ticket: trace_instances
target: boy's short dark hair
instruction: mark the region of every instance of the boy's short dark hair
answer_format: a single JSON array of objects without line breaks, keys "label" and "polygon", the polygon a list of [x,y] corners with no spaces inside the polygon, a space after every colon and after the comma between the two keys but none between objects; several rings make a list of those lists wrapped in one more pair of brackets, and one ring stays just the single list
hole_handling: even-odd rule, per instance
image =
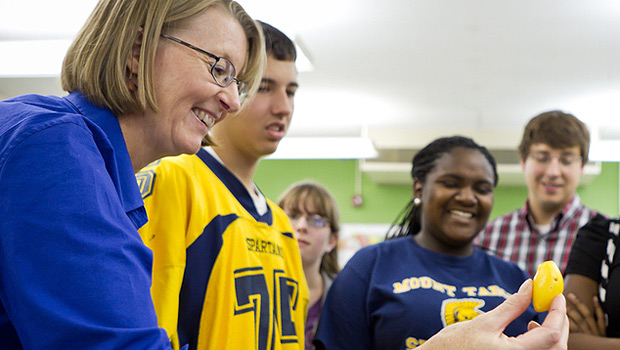
[{"label": "boy's short dark hair", "polygon": [[261,21],[257,21],[260,25],[262,27],[265,40],[266,53],[268,57],[272,56],[276,59],[282,61],[295,61],[297,56],[295,46],[292,40],[282,32],[276,28],[268,24]]},{"label": "boy's short dark hair", "polygon": [[590,142],[590,136],[586,125],[573,115],[557,110],[541,113],[529,121],[525,128],[519,149],[521,159],[525,160],[529,153],[530,148],[533,144],[540,143],[546,144],[552,148],[559,149],[578,146],[580,150],[580,154],[583,160],[582,164],[587,164]]}]

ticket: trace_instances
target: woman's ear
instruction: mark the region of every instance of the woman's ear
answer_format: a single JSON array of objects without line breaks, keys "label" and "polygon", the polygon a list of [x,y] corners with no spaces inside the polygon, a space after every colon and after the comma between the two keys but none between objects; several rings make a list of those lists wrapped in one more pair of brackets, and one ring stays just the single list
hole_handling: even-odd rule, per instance
[{"label": "woman's ear", "polygon": [[127,59],[127,68],[128,72],[132,75],[137,75],[138,73],[140,54],[143,38],[143,29],[139,27],[139,30],[131,50],[130,55]]},{"label": "woman's ear", "polygon": [[413,198],[422,198],[422,193],[423,185],[422,181],[418,179],[414,179],[413,188],[412,190],[413,194]]}]

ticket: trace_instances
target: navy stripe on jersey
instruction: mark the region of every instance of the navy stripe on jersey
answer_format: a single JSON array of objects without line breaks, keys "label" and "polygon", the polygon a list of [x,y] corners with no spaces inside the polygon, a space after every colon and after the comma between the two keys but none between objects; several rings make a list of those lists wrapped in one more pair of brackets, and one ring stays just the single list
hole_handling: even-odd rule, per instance
[{"label": "navy stripe on jersey", "polygon": [[216,216],[205,228],[203,232],[186,250],[186,267],[180,292],[179,309],[178,329],[180,344],[190,344],[189,350],[196,349],[201,316],[208,283],[215,261],[218,256],[223,243],[222,235],[228,226],[239,217],[235,214],[231,214],[224,216]]},{"label": "navy stripe on jersey", "polygon": [[267,205],[267,212],[263,215],[259,215],[259,214],[250,195],[245,187],[238,179],[238,178],[227,169],[207,151],[201,148],[197,154],[197,155],[224,184],[248,212],[253,216],[256,221],[263,222],[271,226],[273,222],[273,216],[270,208]]}]

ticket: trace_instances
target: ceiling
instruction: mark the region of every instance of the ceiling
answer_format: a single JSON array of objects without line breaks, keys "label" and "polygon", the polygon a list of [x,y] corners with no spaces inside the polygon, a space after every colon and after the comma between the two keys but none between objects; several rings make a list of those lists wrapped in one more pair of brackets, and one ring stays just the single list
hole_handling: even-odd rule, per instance
[{"label": "ceiling", "polygon": [[[514,147],[527,120],[546,109],[561,109],[573,113],[589,125],[595,140],[620,140],[620,0],[610,0],[329,0],[239,0],[251,16],[281,28],[294,38],[312,62],[315,69],[299,73],[300,88],[296,98],[296,110],[289,136],[369,136],[378,147],[414,147],[438,135],[459,133],[484,138],[480,143],[495,142]],[[95,4],[94,0],[26,0],[18,1],[0,0],[0,41],[46,39],[70,40]],[[60,94],[58,79],[53,76],[8,77],[0,79],[0,96],[9,97],[25,93]],[[2,54],[35,67],[53,60],[47,52],[24,53],[6,49]]]}]

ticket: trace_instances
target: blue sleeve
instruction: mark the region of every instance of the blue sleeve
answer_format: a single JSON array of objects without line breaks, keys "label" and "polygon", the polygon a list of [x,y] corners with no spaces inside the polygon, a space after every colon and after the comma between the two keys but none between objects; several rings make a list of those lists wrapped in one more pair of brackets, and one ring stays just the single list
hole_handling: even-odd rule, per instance
[{"label": "blue sleeve", "polygon": [[350,260],[334,281],[328,293],[321,315],[316,338],[316,342],[323,345],[327,350],[350,349],[362,350],[373,348],[373,330],[368,313],[368,293],[374,256],[373,252],[366,247],[357,252]]},{"label": "blue sleeve", "polygon": [[143,245],[136,229],[125,213],[109,173],[115,169],[108,169],[88,130],[82,124],[66,123],[42,130],[24,139],[12,149],[0,154],[0,299],[5,312],[0,318],[8,319],[23,349],[169,349],[170,345],[165,332],[158,327],[150,292],[150,278],[151,258],[150,251]]}]

